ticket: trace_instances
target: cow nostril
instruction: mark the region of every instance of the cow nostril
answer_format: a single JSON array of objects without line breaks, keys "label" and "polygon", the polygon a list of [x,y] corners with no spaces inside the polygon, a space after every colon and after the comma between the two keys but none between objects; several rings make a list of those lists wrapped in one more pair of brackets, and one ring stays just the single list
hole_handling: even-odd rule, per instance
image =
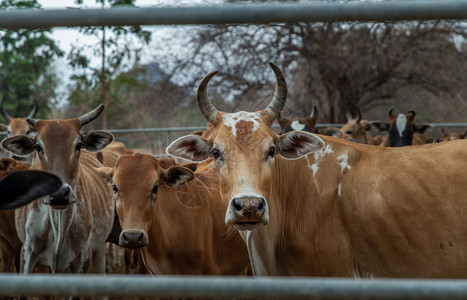
[{"label": "cow nostril", "polygon": [[128,238],[126,234],[123,234],[122,237],[123,237],[123,241],[126,243],[128,243],[129,239],[128,241]]},{"label": "cow nostril", "polygon": [[71,188],[69,187],[67,187],[64,192],[63,194],[65,197],[69,197],[71,193]]},{"label": "cow nostril", "polygon": [[264,212],[265,208],[265,204],[264,200],[258,205],[258,209],[260,212]]},{"label": "cow nostril", "polygon": [[138,238],[138,242],[140,243],[144,242],[143,241],[144,236],[143,233],[140,233]]},{"label": "cow nostril", "polygon": [[234,203],[234,207],[237,212],[241,211],[243,208],[242,206],[236,203]]}]

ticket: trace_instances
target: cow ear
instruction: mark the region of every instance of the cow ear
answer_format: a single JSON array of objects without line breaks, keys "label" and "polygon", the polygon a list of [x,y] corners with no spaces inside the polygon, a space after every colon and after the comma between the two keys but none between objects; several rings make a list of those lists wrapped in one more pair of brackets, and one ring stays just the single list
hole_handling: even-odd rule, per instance
[{"label": "cow ear", "polygon": [[92,152],[100,151],[113,141],[114,139],[113,135],[111,133],[104,131],[100,131],[94,130],[86,134],[83,138],[84,147],[88,150]]},{"label": "cow ear", "polygon": [[8,172],[9,171],[17,165],[17,163],[14,159],[10,158],[4,158],[0,159],[0,171],[4,172]]},{"label": "cow ear", "polygon": [[108,181],[112,180],[113,174],[113,168],[107,167],[101,167],[99,168],[95,168],[97,172],[98,172],[101,177],[107,181]]},{"label": "cow ear", "polygon": [[2,195],[0,203],[0,210],[15,209],[25,205],[38,198],[57,192],[62,185],[61,179],[56,175],[47,172],[36,170],[22,170],[20,171],[15,171],[4,177],[0,182],[0,194]]},{"label": "cow ear", "polygon": [[293,131],[288,133],[287,133],[280,136],[280,139],[277,145],[278,149],[278,153],[282,156],[287,159],[296,159],[306,155],[310,153],[315,152],[319,150],[324,147],[324,141],[316,135],[310,133],[297,131]]},{"label": "cow ear", "polygon": [[189,135],[180,138],[176,140],[169,145],[166,150],[167,154],[176,157],[185,159],[194,162],[200,162],[205,160],[209,158],[211,146],[208,141],[196,135]]},{"label": "cow ear", "polygon": [[2,123],[0,123],[0,131],[7,131],[8,129],[8,125],[6,125]]},{"label": "cow ear", "polygon": [[414,124],[414,132],[422,133],[422,134],[428,129],[432,127],[432,125],[427,123],[423,123],[421,124]]},{"label": "cow ear", "polygon": [[385,123],[379,120],[373,120],[375,121],[370,121],[370,126],[374,126],[376,128],[380,131],[388,131],[389,127],[389,124],[387,123]]},{"label": "cow ear", "polygon": [[343,138],[344,136],[344,134],[342,130],[336,127],[324,127],[326,128],[319,129],[318,132],[319,134],[336,137],[339,138]]},{"label": "cow ear", "polygon": [[19,156],[26,156],[30,155],[34,152],[35,140],[25,135],[18,135],[16,136],[4,139],[1,143],[1,147],[5,150]]},{"label": "cow ear", "polygon": [[191,181],[194,177],[194,173],[190,169],[183,167],[178,166],[174,166],[166,170],[164,170],[161,180],[164,185],[170,188],[175,188],[187,182]]}]

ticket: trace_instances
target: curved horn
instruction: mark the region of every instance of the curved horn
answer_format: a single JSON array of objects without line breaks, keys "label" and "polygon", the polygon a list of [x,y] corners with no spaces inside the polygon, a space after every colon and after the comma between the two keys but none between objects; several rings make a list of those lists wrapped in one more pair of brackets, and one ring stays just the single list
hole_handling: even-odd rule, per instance
[{"label": "curved horn", "polygon": [[32,118],[28,118],[26,119],[29,124],[34,127],[36,122],[37,122],[37,119]]},{"label": "curved horn", "polygon": [[393,114],[392,113],[394,108],[392,107],[391,106],[388,110],[388,115],[390,118]]},{"label": "curved horn", "polygon": [[280,112],[277,116],[277,121],[280,123],[282,120],[282,116]]},{"label": "curved horn", "polygon": [[32,100],[34,101],[34,105],[31,112],[30,113],[26,118],[34,118],[37,113],[38,108],[38,104],[36,99]]},{"label": "curved horn", "polygon": [[279,68],[273,63],[269,62],[270,67],[272,68],[275,74],[276,78],[276,85],[275,92],[273,98],[265,110],[268,115],[272,118],[271,122],[277,118],[277,116],[282,110],[285,105],[286,100],[287,96],[287,84],[284,76]]},{"label": "curved horn", "polygon": [[0,104],[0,112],[7,122],[9,122],[11,120],[11,116],[4,110],[3,105],[4,100],[2,98],[2,100]]},{"label": "curved horn", "polygon": [[362,115],[361,117],[361,113],[360,108],[359,110],[356,106],[355,108],[357,112],[357,123],[360,122]]},{"label": "curved horn", "polygon": [[218,113],[218,111],[213,105],[209,99],[207,91],[207,86],[210,80],[218,71],[213,71],[203,78],[200,84],[199,85],[197,92],[197,97],[198,105],[204,117],[210,122],[212,122],[216,117]]},{"label": "curved horn", "polygon": [[313,105],[312,113],[311,113],[310,117],[311,121],[316,122],[318,115],[318,110],[317,105]]},{"label": "curved horn", "polygon": [[103,110],[104,108],[104,104],[101,104],[93,110],[79,117],[79,120],[82,126],[86,125],[87,124],[97,118]]},{"label": "curved horn", "polygon": [[414,109],[409,109],[407,112],[407,114],[411,114],[412,116],[412,118],[413,120],[416,114]]}]

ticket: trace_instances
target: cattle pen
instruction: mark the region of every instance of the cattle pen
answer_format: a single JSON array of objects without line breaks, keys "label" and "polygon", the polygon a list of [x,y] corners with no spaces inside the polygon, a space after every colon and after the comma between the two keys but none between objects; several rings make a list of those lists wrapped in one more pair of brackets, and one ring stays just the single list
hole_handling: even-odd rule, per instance
[{"label": "cattle pen", "polygon": [[[121,275],[54,275],[44,274],[36,275],[0,274],[0,296],[76,296],[143,297],[152,298],[159,297],[192,298],[279,299],[467,299],[467,280],[399,279],[353,279],[331,278],[261,277],[161,276]],[[321,3],[309,4],[297,3],[291,4],[225,5],[218,7],[174,7],[142,9],[138,8],[69,10],[16,10],[0,11],[0,28],[5,29],[62,27],[71,26],[95,26],[219,24],[298,22],[391,21],[408,20],[439,20],[443,19],[460,20],[467,20],[467,1],[410,1]],[[173,132],[203,129],[195,127],[191,128],[175,128],[127,130],[127,132],[147,131],[154,132],[160,131],[167,134],[167,140],[171,141]],[[465,123],[460,124],[439,124],[435,126],[466,127]],[[108,130],[116,134],[125,133],[124,129]]]},{"label": "cattle pen", "polygon": [[[130,148],[136,151],[146,152],[156,155],[164,155],[166,147],[174,140],[182,135],[192,133],[190,132],[202,131],[206,129],[206,126],[192,126],[188,127],[170,127],[148,128],[130,128],[108,129],[106,130],[114,135],[118,141],[124,142],[127,145],[131,145],[135,136],[145,136],[139,139],[144,141],[140,145]],[[429,123],[432,126],[431,133],[435,132],[440,137],[438,130],[448,128],[454,130],[463,130],[467,127],[467,123]],[[344,124],[340,123],[322,123],[316,125],[316,128],[335,127],[341,128]],[[278,131],[280,125],[276,124],[271,127]],[[8,132],[0,132],[0,136],[6,136]]]}]

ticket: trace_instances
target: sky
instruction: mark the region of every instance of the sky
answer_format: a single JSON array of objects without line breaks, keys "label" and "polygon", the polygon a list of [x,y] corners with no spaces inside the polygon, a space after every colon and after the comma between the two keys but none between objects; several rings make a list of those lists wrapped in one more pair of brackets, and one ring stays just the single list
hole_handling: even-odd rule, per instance
[{"label": "sky", "polygon": [[[96,45],[97,39],[93,37],[81,34],[77,29],[57,27],[52,29],[50,37],[55,40],[59,47],[65,52],[65,56],[56,62],[57,70],[61,76],[63,82],[62,86],[59,90],[63,98],[66,98],[67,84],[69,83],[68,79],[72,72],[71,68],[67,63],[66,58],[73,45]],[[164,38],[170,37],[174,29],[166,26],[148,26],[143,28],[152,31],[152,41],[150,45],[143,48],[142,63],[150,62],[152,55],[157,49],[154,45],[160,45]],[[175,6],[187,5],[188,6],[206,4],[216,2],[212,0],[136,0],[135,5],[139,7]],[[66,8],[81,7],[75,4],[75,0],[38,0],[43,9],[64,9]],[[95,0],[83,0],[84,7],[91,8],[101,8],[97,5]],[[97,65],[100,59],[96,57],[91,63]],[[66,101],[60,104],[65,105]]]}]

